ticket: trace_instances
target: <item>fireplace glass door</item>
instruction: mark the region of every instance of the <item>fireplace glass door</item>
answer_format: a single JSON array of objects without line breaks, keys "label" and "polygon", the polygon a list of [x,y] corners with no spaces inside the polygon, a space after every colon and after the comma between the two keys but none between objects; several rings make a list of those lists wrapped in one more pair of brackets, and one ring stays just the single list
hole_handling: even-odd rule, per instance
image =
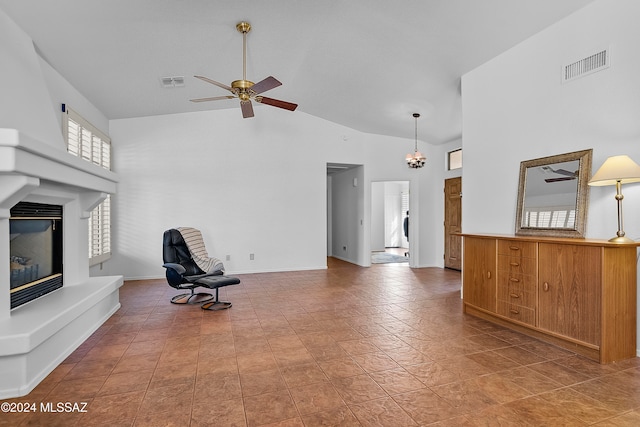
[{"label": "fireplace glass door", "polygon": [[62,287],[63,247],[62,220],[62,206],[21,202],[11,209],[10,226],[10,282],[11,304],[12,309],[35,299],[52,291]]}]

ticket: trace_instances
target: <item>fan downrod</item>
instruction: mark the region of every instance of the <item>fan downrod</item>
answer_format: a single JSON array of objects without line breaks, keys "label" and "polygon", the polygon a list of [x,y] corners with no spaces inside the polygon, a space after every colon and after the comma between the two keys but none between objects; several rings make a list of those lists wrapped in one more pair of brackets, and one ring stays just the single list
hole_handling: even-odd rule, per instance
[{"label": "fan downrod", "polygon": [[250,96],[249,89],[255,84],[252,82],[247,80],[246,75],[246,55],[247,51],[246,44],[246,37],[247,33],[251,30],[251,25],[245,21],[237,23],[236,27],[239,32],[243,34],[243,76],[242,80],[236,80],[231,83],[231,87],[236,90],[239,97],[242,101],[250,101]]}]

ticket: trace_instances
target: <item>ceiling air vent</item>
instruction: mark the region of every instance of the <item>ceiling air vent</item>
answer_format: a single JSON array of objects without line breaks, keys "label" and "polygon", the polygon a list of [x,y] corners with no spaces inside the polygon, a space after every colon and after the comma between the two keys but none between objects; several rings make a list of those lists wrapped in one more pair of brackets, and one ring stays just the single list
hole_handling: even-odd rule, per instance
[{"label": "ceiling air vent", "polygon": [[161,77],[161,84],[163,88],[181,87],[185,86],[184,76],[175,76],[173,77]]},{"label": "ceiling air vent", "polygon": [[604,69],[608,68],[610,64],[610,49],[604,49],[604,50],[564,66],[563,69],[562,82],[565,83],[585,76]]}]

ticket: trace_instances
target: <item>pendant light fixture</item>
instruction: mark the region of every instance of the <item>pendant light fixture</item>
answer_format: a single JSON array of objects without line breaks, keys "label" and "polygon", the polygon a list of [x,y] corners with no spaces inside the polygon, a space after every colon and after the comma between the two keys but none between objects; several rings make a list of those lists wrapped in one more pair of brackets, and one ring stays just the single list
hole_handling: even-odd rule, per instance
[{"label": "pendant light fixture", "polygon": [[415,148],[413,154],[409,153],[406,157],[406,161],[409,167],[417,169],[423,167],[425,163],[426,157],[421,154],[418,150],[417,145],[418,140],[417,137],[417,120],[421,115],[418,113],[412,113],[415,120]]}]

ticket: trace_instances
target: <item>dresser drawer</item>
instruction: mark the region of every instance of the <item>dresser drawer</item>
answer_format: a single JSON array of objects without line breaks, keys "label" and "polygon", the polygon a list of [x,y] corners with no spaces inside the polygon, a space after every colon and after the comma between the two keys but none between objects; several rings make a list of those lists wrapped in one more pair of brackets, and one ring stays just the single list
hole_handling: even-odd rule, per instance
[{"label": "dresser drawer", "polygon": [[498,280],[497,282],[499,286],[520,286],[522,290],[527,291],[534,292],[536,288],[537,280],[535,275],[519,274],[517,273],[513,274],[507,271],[498,271]]},{"label": "dresser drawer", "polygon": [[533,309],[517,305],[502,301],[498,301],[497,306],[497,312],[498,314],[520,322],[535,326],[535,310]]},{"label": "dresser drawer", "polygon": [[535,259],[537,255],[537,244],[534,242],[526,242],[514,240],[498,240],[498,255],[504,255]]},{"label": "dresser drawer", "polygon": [[536,294],[535,290],[524,289],[524,287],[520,284],[507,284],[509,285],[499,284],[497,290],[497,300],[513,304],[518,305],[532,309],[535,309],[536,305]]},{"label": "dresser drawer", "polygon": [[512,274],[520,274],[535,275],[537,270],[537,263],[535,258],[529,258],[505,255],[498,255],[498,270],[506,271]]}]

